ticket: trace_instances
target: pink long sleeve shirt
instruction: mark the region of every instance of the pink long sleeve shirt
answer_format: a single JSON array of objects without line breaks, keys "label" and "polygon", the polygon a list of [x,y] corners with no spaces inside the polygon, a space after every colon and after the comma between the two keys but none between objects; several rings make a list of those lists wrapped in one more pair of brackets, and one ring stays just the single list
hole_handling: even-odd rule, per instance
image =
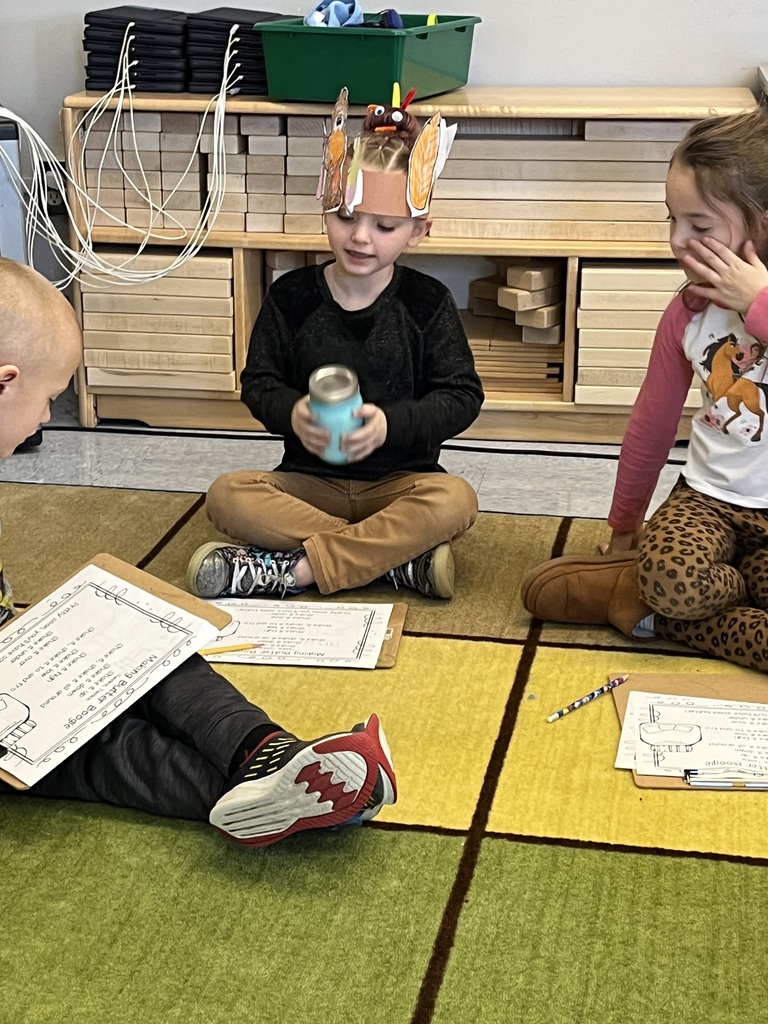
[{"label": "pink long sleeve shirt", "polygon": [[631,532],[641,527],[662,468],[675,441],[677,427],[695,372],[702,380],[703,407],[693,416],[688,454],[683,474],[688,484],[699,492],[742,507],[768,508],[768,303],[768,287],[754,300],[745,319],[735,312],[710,303],[692,309],[696,299],[676,295],[660,319],[650,357],[648,371],[634,407],[623,442],[608,524],[619,532]]}]

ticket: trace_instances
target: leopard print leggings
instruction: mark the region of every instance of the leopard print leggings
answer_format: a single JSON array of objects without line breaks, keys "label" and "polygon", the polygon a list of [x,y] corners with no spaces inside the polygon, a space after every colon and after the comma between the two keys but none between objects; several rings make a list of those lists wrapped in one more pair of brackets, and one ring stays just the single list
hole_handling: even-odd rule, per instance
[{"label": "leopard print leggings", "polygon": [[742,666],[768,672],[768,509],[747,509],[704,495],[690,487],[681,477],[666,500],[650,518],[639,546],[637,573],[641,596],[655,613],[655,634]]}]

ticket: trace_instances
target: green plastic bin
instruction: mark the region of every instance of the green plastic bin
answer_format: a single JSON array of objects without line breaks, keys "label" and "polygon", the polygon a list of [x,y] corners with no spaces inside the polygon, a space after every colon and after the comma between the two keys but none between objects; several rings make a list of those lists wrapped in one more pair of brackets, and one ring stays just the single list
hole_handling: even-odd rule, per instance
[{"label": "green plastic bin", "polygon": [[[334,28],[305,26],[301,17],[260,23],[253,27],[262,34],[269,98],[279,100],[316,101],[334,102],[342,86],[348,86],[350,103],[390,102],[393,82],[400,82],[402,96],[411,88],[416,88],[417,100],[459,88],[467,84],[474,26],[482,20],[478,17],[439,16],[437,25],[427,25],[427,15],[402,15],[403,29],[369,28]],[[366,20],[376,15],[366,14]]]}]

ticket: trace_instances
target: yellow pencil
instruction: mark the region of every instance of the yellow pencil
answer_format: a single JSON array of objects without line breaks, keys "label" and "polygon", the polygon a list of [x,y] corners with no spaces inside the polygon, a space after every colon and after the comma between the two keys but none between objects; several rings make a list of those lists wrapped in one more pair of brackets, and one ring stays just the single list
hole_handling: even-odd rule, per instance
[{"label": "yellow pencil", "polygon": [[212,648],[202,649],[196,652],[203,656],[223,654],[260,648],[262,644],[247,643],[235,645]]}]

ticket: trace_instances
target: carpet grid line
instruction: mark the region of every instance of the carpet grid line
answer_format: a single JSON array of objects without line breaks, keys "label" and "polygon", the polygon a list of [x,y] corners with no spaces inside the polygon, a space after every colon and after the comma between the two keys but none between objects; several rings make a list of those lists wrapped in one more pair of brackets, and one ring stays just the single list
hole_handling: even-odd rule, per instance
[{"label": "carpet grid line", "polygon": [[[482,785],[455,878],[434,943],[431,957],[427,966],[410,1024],[428,1024],[432,1021],[459,925],[462,911],[473,879],[498,783],[511,740],[520,704],[536,653],[542,624],[534,619],[529,629]],[[572,517],[563,517],[555,536],[550,557],[559,557],[565,547],[572,522]]]},{"label": "carpet grid line", "polygon": [[199,496],[186,512],[167,530],[164,536],[160,538],[150,551],[136,563],[138,569],[144,569],[167,545],[180,531],[193,516],[204,506],[206,497],[204,493]]}]

